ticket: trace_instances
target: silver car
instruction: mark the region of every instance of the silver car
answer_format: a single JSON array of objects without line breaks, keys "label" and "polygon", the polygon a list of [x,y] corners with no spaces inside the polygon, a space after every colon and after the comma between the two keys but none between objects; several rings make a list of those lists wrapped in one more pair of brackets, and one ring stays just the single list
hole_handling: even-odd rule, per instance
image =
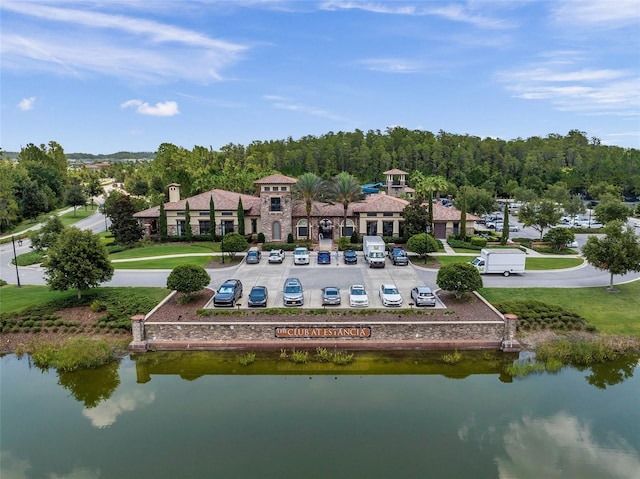
[{"label": "silver car", "polygon": [[323,294],[322,295],[322,305],[341,305],[341,297],[339,288],[335,287],[326,287],[322,289]]},{"label": "silver car", "polygon": [[416,306],[430,306],[432,307],[436,305],[436,299],[435,295],[429,287],[425,286],[416,286],[411,291],[411,296],[412,300]]},{"label": "silver car", "polygon": [[301,283],[298,278],[286,278],[283,289],[283,306],[304,306],[304,291]]}]

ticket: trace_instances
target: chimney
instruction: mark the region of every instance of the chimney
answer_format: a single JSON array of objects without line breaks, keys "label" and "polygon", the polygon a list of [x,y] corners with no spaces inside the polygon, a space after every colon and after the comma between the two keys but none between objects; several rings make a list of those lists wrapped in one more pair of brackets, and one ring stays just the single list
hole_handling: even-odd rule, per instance
[{"label": "chimney", "polygon": [[171,183],[173,184],[168,185],[169,193],[169,202],[176,202],[180,201],[180,184],[175,183]]}]

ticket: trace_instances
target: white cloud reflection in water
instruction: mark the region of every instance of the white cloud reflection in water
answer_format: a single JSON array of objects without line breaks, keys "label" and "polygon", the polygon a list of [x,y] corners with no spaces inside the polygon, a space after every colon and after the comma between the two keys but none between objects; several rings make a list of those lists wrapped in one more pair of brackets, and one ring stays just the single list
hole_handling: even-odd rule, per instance
[{"label": "white cloud reflection in water", "polygon": [[114,394],[114,396],[102,402],[95,407],[89,409],[85,408],[81,413],[89,419],[94,427],[101,428],[111,426],[122,413],[133,411],[141,407],[151,404],[155,399],[155,392],[150,392],[135,391],[119,394]]},{"label": "white cloud reflection in water", "polygon": [[506,457],[496,457],[500,479],[515,478],[543,478],[548,479],[559,478],[602,479],[607,478],[636,479],[640,478],[640,454],[622,439],[613,435],[608,436],[606,444],[597,442],[588,425],[581,424],[578,419],[565,413],[560,413],[548,418],[538,419],[525,417],[520,421],[510,423],[503,436]]}]

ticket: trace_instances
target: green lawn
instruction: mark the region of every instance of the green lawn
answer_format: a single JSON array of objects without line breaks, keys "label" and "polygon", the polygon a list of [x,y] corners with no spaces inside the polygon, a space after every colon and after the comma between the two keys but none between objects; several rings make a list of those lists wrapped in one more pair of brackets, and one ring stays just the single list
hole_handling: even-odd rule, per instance
[{"label": "green lawn", "polygon": [[[53,301],[68,300],[75,302],[77,293],[75,290],[62,291],[52,291],[46,286],[42,286],[26,285],[19,288],[15,285],[7,285],[0,288],[0,313],[18,313],[32,307],[43,305]],[[158,304],[169,292],[163,288],[145,287],[135,288],[125,287],[119,288],[105,287],[92,289],[90,291],[92,297],[99,298],[101,294],[121,296],[129,295],[133,292],[149,299],[154,304]]]},{"label": "green lawn", "polygon": [[60,218],[64,226],[68,226],[73,224],[94,214],[97,209],[97,205],[87,205],[86,209],[83,207],[77,207],[74,215],[73,211],[60,216]]},{"label": "green lawn", "polygon": [[163,244],[131,249],[111,254],[109,259],[130,259],[150,257],[163,256],[182,254],[201,253],[220,252],[220,243],[205,242],[194,244],[175,244],[169,245]]},{"label": "green lawn", "polygon": [[[120,263],[112,263],[115,269],[172,269],[180,265],[189,264],[193,264],[204,267],[211,262],[214,257],[212,256],[184,256],[186,257],[159,258],[147,260],[135,261],[128,261]],[[219,256],[217,261],[221,261]]]},{"label": "green lawn", "polygon": [[619,293],[608,293],[605,287],[572,289],[566,288],[483,288],[480,293],[492,303],[504,301],[536,300],[551,304],[559,305],[568,310],[577,313],[586,318],[590,325],[595,326],[599,332],[614,335],[629,335],[640,337],[640,315],[639,311],[640,281],[617,286]]},{"label": "green lawn", "polygon": [[580,258],[564,258],[560,257],[554,258],[527,257],[526,262],[526,270],[542,270],[561,269],[574,267],[583,264],[584,260]]},{"label": "green lawn", "polygon": [[[548,270],[569,268],[577,266],[583,263],[583,260],[579,258],[561,258],[563,257],[552,258],[528,257],[526,260],[526,270],[532,271],[537,270]],[[454,263],[465,262],[469,262],[479,255],[438,255],[435,259],[439,261],[442,266]],[[418,265],[422,264],[421,260],[417,260]]]}]

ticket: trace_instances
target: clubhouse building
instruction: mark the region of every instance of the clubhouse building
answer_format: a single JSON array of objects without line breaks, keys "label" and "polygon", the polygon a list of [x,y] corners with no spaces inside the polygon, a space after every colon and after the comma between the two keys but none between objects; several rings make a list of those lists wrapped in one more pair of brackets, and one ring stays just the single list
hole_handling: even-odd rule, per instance
[{"label": "clubhouse building", "polygon": [[[309,224],[304,201],[293,198],[292,189],[298,179],[279,174],[270,175],[255,181],[256,195],[250,195],[215,189],[181,200],[179,184],[169,184],[169,200],[164,206],[167,222],[167,231],[170,236],[179,236],[186,233],[186,204],[189,203],[190,226],[194,235],[210,233],[213,227],[217,235],[238,231],[238,205],[242,204],[245,235],[254,235],[263,233],[267,242],[286,242],[290,233],[296,241],[306,240],[308,236],[314,242],[321,238],[336,240],[343,236],[351,236],[354,231],[361,235],[402,236],[404,219],[403,212],[409,201],[399,196],[411,198],[414,190],[406,185],[407,172],[395,169],[384,172],[386,182],[377,184],[380,189],[378,193],[367,194],[363,201],[349,204],[345,222],[343,205],[320,202],[313,202]],[[434,226],[434,237],[444,240],[450,234],[458,235],[461,212],[453,207],[446,207],[437,202],[433,203]],[[157,235],[161,207],[157,206],[134,214],[145,230],[146,236]],[[467,214],[467,234],[473,234],[473,221],[479,218]],[[215,222],[211,225],[210,210],[211,198],[214,204]]]}]

